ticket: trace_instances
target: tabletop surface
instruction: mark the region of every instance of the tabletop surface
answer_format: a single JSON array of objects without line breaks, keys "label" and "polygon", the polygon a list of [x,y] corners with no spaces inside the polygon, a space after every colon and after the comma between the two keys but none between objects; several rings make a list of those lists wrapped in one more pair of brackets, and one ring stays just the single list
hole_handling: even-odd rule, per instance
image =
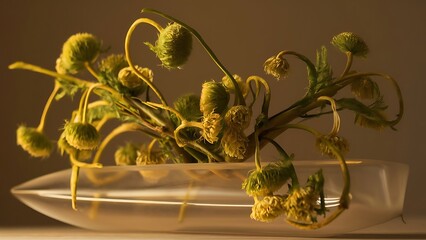
[{"label": "tabletop surface", "polygon": [[[274,237],[252,236],[247,236],[204,234],[162,233],[129,233],[107,232],[98,232],[67,226],[47,226],[3,227],[0,226],[0,239],[4,240],[25,239],[39,240],[42,239],[56,239],[66,240],[68,239],[79,240],[116,239],[157,239],[161,240],[166,239],[180,240],[189,239],[229,239],[231,240],[244,239],[311,239],[312,238],[289,237]],[[385,223],[365,229],[343,235],[320,239],[343,239],[347,240],[354,239],[426,239],[426,216],[410,216],[404,217],[404,221],[400,218],[394,219]]]}]

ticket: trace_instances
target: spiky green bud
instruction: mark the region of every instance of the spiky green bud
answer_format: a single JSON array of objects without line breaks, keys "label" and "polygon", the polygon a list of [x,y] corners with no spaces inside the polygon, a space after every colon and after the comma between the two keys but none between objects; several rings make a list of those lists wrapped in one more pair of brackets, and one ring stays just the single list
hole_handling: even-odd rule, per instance
[{"label": "spiky green bud", "polygon": [[267,59],[264,64],[264,69],[265,73],[274,77],[278,80],[287,76],[290,66],[288,62],[283,56],[279,55],[275,56],[273,56]]},{"label": "spiky green bud", "polygon": [[351,32],[343,32],[333,37],[331,43],[341,51],[345,53],[351,52],[354,56],[364,57],[368,54],[369,50],[368,46],[367,45],[362,38]]},{"label": "spiky green bud", "polygon": [[66,122],[63,133],[67,142],[72,146],[79,150],[91,150],[95,149],[98,145],[100,141],[100,135],[96,128],[92,125],[88,123],[74,122]]},{"label": "spiky green bud", "polygon": [[61,60],[61,67],[67,71],[71,73],[76,72],[84,68],[86,63],[93,63],[97,58],[101,51],[101,42],[94,35],[87,33],[78,33],[68,38],[68,39],[64,44],[62,49]]},{"label": "spiky green bud", "polygon": [[229,94],[226,89],[221,82],[210,81],[203,83],[202,88],[200,102],[200,109],[203,114],[209,114],[213,112],[222,114],[228,106],[228,103],[230,98]]},{"label": "spiky green bud", "polygon": [[201,119],[202,118],[202,114],[200,110],[200,98],[198,95],[192,94],[188,94],[186,95],[180,96],[173,104],[176,111],[180,113],[183,117],[184,118],[189,121],[197,121]]},{"label": "spiky green bud", "polygon": [[65,138],[64,134],[61,134],[61,135],[57,143],[58,148],[60,151],[61,155],[63,155],[65,153],[69,154],[71,156],[77,160],[82,161],[90,159],[92,156],[92,151],[90,150],[79,150],[69,144]]},{"label": "spiky green bud", "polygon": [[279,162],[277,163],[271,163],[264,167],[251,171],[248,176],[244,181],[242,185],[242,189],[246,191],[248,195],[253,196],[265,196],[272,195],[276,191],[280,189],[290,178],[290,167],[291,165],[284,162]]},{"label": "spiky green bud", "polygon": [[161,61],[163,66],[167,68],[177,68],[183,65],[188,59],[191,53],[192,47],[192,35],[186,28],[181,25],[177,23],[170,23],[167,27],[160,31],[155,46],[149,43],[144,43],[156,54],[157,58]]},{"label": "spiky green bud", "polygon": [[127,144],[118,148],[114,154],[115,160],[116,165],[122,166],[131,165],[135,165],[138,157],[140,153],[139,152],[139,147],[132,143],[127,143]]},{"label": "spiky green bud", "polygon": [[47,157],[52,153],[53,145],[49,138],[41,132],[40,132],[35,128],[27,127],[22,125],[17,128],[17,144],[19,145],[33,157]]}]

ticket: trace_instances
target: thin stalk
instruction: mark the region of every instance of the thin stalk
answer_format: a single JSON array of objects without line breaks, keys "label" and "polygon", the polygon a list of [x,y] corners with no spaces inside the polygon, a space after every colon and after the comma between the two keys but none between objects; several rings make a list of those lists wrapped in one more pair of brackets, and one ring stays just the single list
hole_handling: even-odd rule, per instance
[{"label": "thin stalk", "polygon": [[241,91],[239,88],[238,84],[232,75],[220,61],[199,33],[194,29],[185,23],[173,17],[166,14],[153,9],[145,8],[141,10],[142,13],[145,12],[153,13],[163,17],[179,24],[186,28],[189,31],[193,34],[203,47],[213,61],[226,76],[230,78],[234,86],[235,90],[235,105],[246,105],[245,100]]},{"label": "thin stalk", "polygon": [[94,84],[92,82],[67,75],[56,73],[58,72],[51,71],[32,64],[30,64],[23,62],[16,62],[10,65],[9,64],[9,69],[21,69],[39,73],[50,76],[56,78],[63,79],[75,84],[81,87],[87,87],[92,84]]},{"label": "thin stalk", "polygon": [[44,126],[45,126],[46,118],[48,111],[50,108],[51,104],[53,101],[60,87],[59,83],[56,80],[54,86],[54,87],[45,105],[41,116],[39,126],[38,124],[37,131],[39,132],[43,132]]},{"label": "thin stalk", "polygon": [[[257,83],[261,83],[264,87],[265,91],[264,98],[262,106],[262,114],[266,117],[268,117],[269,111],[270,102],[271,98],[271,91],[269,85],[263,78],[256,76],[250,76],[247,80],[248,85],[251,81],[255,81]],[[258,86],[258,84],[255,85]],[[257,92],[259,92],[258,90]]]},{"label": "thin stalk", "polygon": [[100,161],[100,157],[103,151],[108,144],[113,138],[122,133],[127,132],[139,130],[141,128],[138,124],[134,123],[124,123],[113,130],[107,135],[99,146],[99,147],[93,159],[92,163],[97,163]]}]

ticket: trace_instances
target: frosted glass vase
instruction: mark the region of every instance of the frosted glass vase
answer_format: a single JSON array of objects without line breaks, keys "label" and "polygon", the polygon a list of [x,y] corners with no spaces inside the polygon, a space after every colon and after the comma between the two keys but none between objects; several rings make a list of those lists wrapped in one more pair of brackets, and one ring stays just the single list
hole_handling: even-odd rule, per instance
[{"label": "frosted glass vase", "polygon": [[[36,178],[13,188],[12,192],[17,198],[30,207],[50,217],[69,224],[83,228],[102,231],[212,233],[254,235],[305,236],[328,236],[346,233],[385,222],[402,214],[405,193],[408,175],[408,166],[404,164],[374,160],[349,160],[348,164],[351,176],[351,200],[349,209],[328,225],[318,230],[301,230],[287,224],[283,216],[269,223],[258,222],[250,219],[251,208],[254,200],[241,189],[241,182],[254,167],[254,163],[196,164],[170,164],[140,167],[136,166],[114,166],[97,169],[81,169],[78,186],[77,207],[76,211],[71,208],[71,199],[69,187],[70,170],[60,171]],[[330,212],[337,206],[343,183],[340,168],[336,161],[316,160],[318,161],[293,161],[301,183],[315,171],[322,169],[325,177],[325,187],[326,205]]]}]

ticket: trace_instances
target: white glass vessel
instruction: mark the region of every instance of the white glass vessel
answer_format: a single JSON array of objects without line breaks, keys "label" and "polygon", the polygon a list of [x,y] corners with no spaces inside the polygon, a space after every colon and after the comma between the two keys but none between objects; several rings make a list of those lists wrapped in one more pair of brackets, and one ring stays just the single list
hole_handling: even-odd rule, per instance
[{"label": "white glass vessel", "polygon": [[[78,187],[77,210],[71,209],[70,182],[70,170],[59,171],[31,180],[12,189],[12,193],[26,205],[50,217],[78,227],[101,231],[152,232],[179,232],[257,235],[306,236],[328,236],[345,233],[388,221],[402,214],[406,186],[408,175],[408,166],[404,164],[374,160],[349,160],[348,164],[351,177],[351,200],[349,209],[328,225],[318,230],[300,230],[287,224],[283,216],[269,223],[256,222],[250,218],[253,201],[241,188],[242,181],[254,167],[254,163],[196,164],[169,164],[152,166],[114,166],[97,169],[81,169]],[[343,184],[341,171],[337,161],[293,161],[301,183],[310,175],[322,168],[325,179],[324,188],[327,208],[332,211],[338,203]]]}]

